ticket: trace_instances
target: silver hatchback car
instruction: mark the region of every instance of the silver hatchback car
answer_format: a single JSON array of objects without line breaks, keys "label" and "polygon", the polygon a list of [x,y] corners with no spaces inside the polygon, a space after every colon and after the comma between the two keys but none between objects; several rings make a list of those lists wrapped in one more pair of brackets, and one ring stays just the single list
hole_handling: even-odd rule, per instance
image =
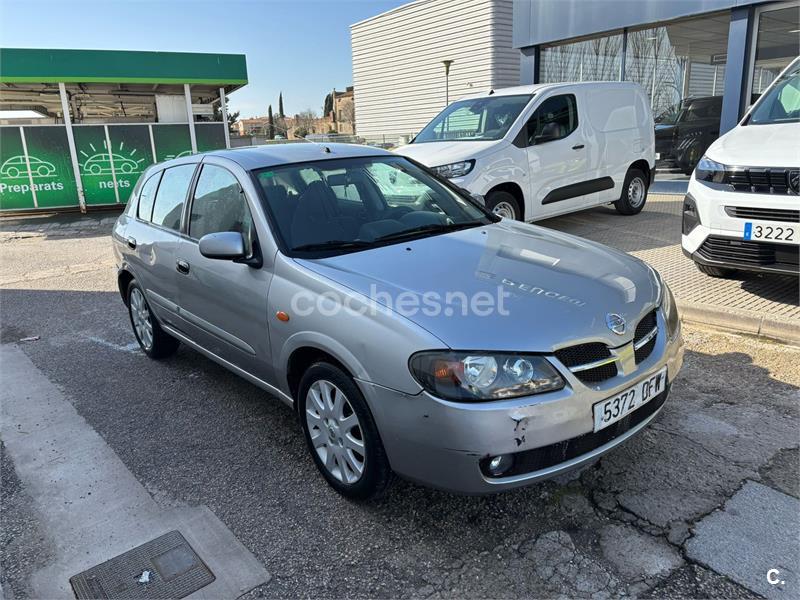
[{"label": "silver hatchback car", "polygon": [[486,211],[476,199],[407,158],[369,147],[310,143],[211,152],[153,165],[143,174],[113,232],[120,288],[138,342],[147,355],[158,360],[173,353],[181,342],[281,399],[297,411],[310,453],[324,478],[343,495],[362,499],[381,495],[395,474],[430,486],[465,493],[489,493],[517,487],[576,468],[609,451],[644,428],[661,409],[684,359],[679,318],[672,294],[656,272],[640,260],[598,244],[536,226],[505,220]]}]

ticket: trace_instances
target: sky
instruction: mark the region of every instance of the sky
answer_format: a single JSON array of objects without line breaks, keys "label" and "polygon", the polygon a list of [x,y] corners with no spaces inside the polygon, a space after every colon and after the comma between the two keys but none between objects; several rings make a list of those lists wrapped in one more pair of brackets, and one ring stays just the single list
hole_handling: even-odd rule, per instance
[{"label": "sky", "polygon": [[242,117],[266,115],[268,103],[277,111],[278,93],[283,91],[285,113],[291,115],[310,108],[321,114],[324,96],[333,89],[342,90],[352,83],[352,72],[349,25],[404,4],[410,0],[240,0],[211,2],[207,0],[65,0],[57,1],[27,0],[0,0],[0,47],[59,48],[241,53],[246,55],[249,84],[229,96],[230,112],[240,111]]}]

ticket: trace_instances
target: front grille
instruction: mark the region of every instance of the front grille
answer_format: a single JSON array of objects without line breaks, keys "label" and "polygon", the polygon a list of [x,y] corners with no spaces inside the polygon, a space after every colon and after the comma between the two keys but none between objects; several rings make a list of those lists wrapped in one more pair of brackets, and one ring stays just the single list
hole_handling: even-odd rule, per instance
[{"label": "front grille", "polygon": [[763,220],[795,223],[800,222],[800,210],[763,208],[759,207],[742,207],[726,206],[725,211],[727,215],[732,217],[751,220]]},{"label": "front grille", "polygon": [[[634,346],[636,344],[657,328],[657,319],[656,310],[653,310],[640,320],[635,331],[634,338]],[[638,364],[646,359],[652,352],[655,346],[657,337],[657,332],[650,340],[640,347],[635,350],[635,362]]]},{"label": "front grille", "polygon": [[[594,362],[611,357],[611,352],[605,344],[598,342],[581,344],[561,349],[555,352],[556,358],[569,368]],[[615,363],[611,363],[592,369],[576,372],[575,376],[584,383],[596,383],[604,381],[617,375],[617,367]]]},{"label": "front grille", "polygon": [[[624,418],[610,426],[597,432],[593,432],[546,446],[513,454],[514,458],[514,465],[508,470],[499,477],[506,477],[525,474],[548,468],[584,455],[610,442],[646,420],[661,408],[667,399],[669,392],[669,385],[663,392],[640,408],[635,410]],[[485,476],[492,477],[488,470],[489,457],[481,460],[480,465]]]},{"label": "front grille", "polygon": [[699,256],[707,260],[745,266],[761,266],[784,265],[797,267],[800,262],[800,247],[787,244],[777,244],[765,242],[747,241],[717,236],[709,236],[703,243],[697,252]]},{"label": "front grille", "polygon": [[785,195],[789,194],[798,195],[798,190],[790,187],[790,173],[793,169],[779,168],[739,168],[735,167],[726,170],[725,175],[726,180],[735,191],[770,194],[778,194]]}]

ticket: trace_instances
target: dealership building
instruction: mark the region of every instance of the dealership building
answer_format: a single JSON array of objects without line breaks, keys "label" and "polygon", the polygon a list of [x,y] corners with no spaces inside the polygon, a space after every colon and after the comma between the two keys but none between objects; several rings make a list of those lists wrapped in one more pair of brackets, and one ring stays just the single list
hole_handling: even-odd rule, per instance
[{"label": "dealership building", "polygon": [[[750,103],[800,51],[800,2],[760,2],[752,0],[513,0],[418,0],[351,26],[357,131],[364,136],[413,135],[444,107],[447,83],[443,62],[449,59],[449,101],[468,94],[519,84],[577,81],[625,80],[640,83],[648,96],[654,115],[664,123],[686,108],[683,118],[704,120],[703,136],[714,138],[733,127]],[[693,101],[697,115],[688,108]]]},{"label": "dealership building", "polygon": [[155,162],[206,150],[230,147],[225,96],[248,82],[244,55],[88,50],[0,49],[0,54],[0,109],[13,117],[0,120],[0,212],[99,207],[125,203],[141,172]]}]

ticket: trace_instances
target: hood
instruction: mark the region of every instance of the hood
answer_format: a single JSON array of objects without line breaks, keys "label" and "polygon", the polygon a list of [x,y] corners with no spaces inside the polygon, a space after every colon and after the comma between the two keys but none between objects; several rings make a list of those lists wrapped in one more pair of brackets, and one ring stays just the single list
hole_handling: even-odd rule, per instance
[{"label": "hood", "polygon": [[505,140],[492,140],[488,141],[449,141],[414,143],[399,147],[394,150],[398,154],[411,158],[429,167],[434,167],[471,159],[478,159],[494,152],[499,149],[498,144],[505,144]]},{"label": "hood", "polygon": [[[475,350],[545,352],[576,343],[600,341],[617,347],[631,340],[638,319],[654,306],[659,294],[659,284],[652,270],[642,261],[596,243],[536,226],[502,220],[495,224],[324,259],[296,259],[302,266],[371,298],[414,322],[442,340],[443,345],[454,349]],[[605,323],[609,313],[619,314],[628,322],[624,335],[614,334]]]},{"label": "hood", "polygon": [[800,167],[800,153],[796,142],[800,137],[800,123],[784,123],[786,124],[753,125],[737,126],[712,144],[706,153],[712,160],[731,166],[776,167]]}]

